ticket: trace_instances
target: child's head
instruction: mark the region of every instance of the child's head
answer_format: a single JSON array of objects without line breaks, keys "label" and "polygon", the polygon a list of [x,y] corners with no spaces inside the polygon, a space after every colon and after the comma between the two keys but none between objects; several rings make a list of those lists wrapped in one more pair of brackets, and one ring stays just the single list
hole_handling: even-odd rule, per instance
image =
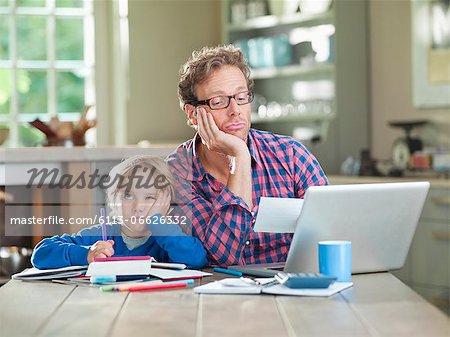
[{"label": "child's head", "polygon": [[162,200],[163,195],[169,202],[174,196],[174,179],[163,159],[156,157],[145,155],[138,155],[126,159],[112,168],[109,174],[111,185],[107,191],[107,196],[111,211],[111,216],[122,216],[127,219],[133,216],[138,217],[147,217],[149,211],[155,203],[157,199]]}]

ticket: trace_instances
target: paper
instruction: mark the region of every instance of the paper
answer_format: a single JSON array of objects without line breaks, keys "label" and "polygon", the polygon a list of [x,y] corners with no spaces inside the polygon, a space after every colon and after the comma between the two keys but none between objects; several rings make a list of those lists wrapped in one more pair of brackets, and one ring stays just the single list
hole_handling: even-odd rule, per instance
[{"label": "paper", "polygon": [[353,282],[336,282],[332,284],[327,288],[319,289],[292,289],[280,284],[265,288],[261,289],[263,293],[278,295],[304,296],[321,297],[327,297],[335,294],[343,290],[353,286]]},{"label": "paper", "polygon": [[295,198],[283,198],[261,197],[258,209],[256,220],[254,227],[254,232],[288,233],[294,233],[303,203],[303,199]]},{"label": "paper", "polygon": [[79,275],[89,267],[87,266],[72,266],[68,267],[54,269],[44,269],[30,268],[23,271],[23,272],[12,275],[12,279],[25,280],[44,280],[62,278],[71,277]]},{"label": "paper", "polygon": [[246,283],[242,281],[238,278],[229,278],[213,282],[200,286],[194,288],[194,292],[199,294],[203,293],[210,294],[259,294],[261,291],[261,287],[257,286],[253,286]]},{"label": "paper", "polygon": [[264,287],[264,284],[270,282],[274,279],[255,279],[263,284],[263,286],[255,286],[249,285],[239,279],[233,278],[228,278],[222,280],[213,282],[194,288],[194,292],[199,294],[203,293],[208,294],[256,294],[263,293],[277,295],[306,296],[317,297],[327,297],[335,294],[354,285],[350,282],[335,282],[327,288],[321,289],[292,289],[280,284]]},{"label": "paper", "polygon": [[149,271],[149,275],[165,280],[186,279],[193,278],[197,278],[205,276],[210,276],[213,274],[196,270],[185,269],[183,270],[175,270],[165,269],[153,268]]},{"label": "paper", "polygon": [[152,264],[151,264],[153,268],[159,268],[176,269],[185,269],[188,267],[184,264],[170,263],[165,263],[152,261]]}]

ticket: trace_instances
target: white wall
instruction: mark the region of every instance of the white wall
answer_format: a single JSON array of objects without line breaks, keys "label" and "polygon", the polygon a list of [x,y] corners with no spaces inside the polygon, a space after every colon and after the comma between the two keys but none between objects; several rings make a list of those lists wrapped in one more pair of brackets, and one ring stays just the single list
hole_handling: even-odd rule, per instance
[{"label": "white wall", "polygon": [[216,0],[129,0],[130,57],[130,97],[128,105],[127,128],[127,143],[132,144],[144,139],[159,142],[173,142],[178,143],[192,136],[192,129],[186,125],[186,118],[179,106],[177,95],[178,72],[180,67],[188,58],[193,51],[207,45],[216,45],[220,43],[221,31],[220,2]]},{"label": "white wall", "polygon": [[386,123],[393,120],[426,119],[430,120],[432,124],[421,129],[420,134],[428,145],[450,145],[450,110],[439,109],[416,109],[413,105],[411,41],[412,32],[411,27],[411,4],[409,0],[398,0],[392,1],[370,0],[369,13],[370,24],[369,29],[370,45],[370,66],[371,126],[371,142],[372,156],[379,159],[389,159],[391,155],[391,147],[394,140],[404,134],[398,129],[393,129]]}]

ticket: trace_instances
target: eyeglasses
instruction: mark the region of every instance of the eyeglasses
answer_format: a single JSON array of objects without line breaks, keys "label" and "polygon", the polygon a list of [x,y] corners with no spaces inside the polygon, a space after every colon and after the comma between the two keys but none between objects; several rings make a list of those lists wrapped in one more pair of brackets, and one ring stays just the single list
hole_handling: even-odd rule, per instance
[{"label": "eyeglasses", "polygon": [[243,105],[248,104],[252,102],[254,98],[254,93],[251,91],[245,91],[229,96],[216,96],[206,100],[197,101],[193,101],[189,102],[191,104],[195,106],[202,105],[208,105],[212,110],[216,110],[228,108],[232,97],[238,105]]}]

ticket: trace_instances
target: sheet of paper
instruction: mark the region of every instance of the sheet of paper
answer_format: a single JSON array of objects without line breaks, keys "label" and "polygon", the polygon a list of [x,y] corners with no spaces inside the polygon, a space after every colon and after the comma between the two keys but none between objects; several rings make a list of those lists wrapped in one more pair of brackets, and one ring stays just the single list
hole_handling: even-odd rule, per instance
[{"label": "sheet of paper", "polygon": [[151,268],[150,272],[149,270],[149,275],[165,280],[174,279],[186,279],[198,277],[208,276],[212,275],[211,273],[203,272],[202,271],[186,269],[182,270],[163,269],[157,268]]},{"label": "sheet of paper", "polygon": [[263,293],[278,295],[306,296],[319,297],[327,297],[335,294],[343,290],[353,286],[353,282],[336,282],[332,284],[327,288],[323,289],[292,289],[280,284],[261,289]]},{"label": "sheet of paper", "polygon": [[188,267],[184,264],[172,263],[170,263],[152,262],[152,268],[159,268],[176,269],[185,269]]},{"label": "sheet of paper", "polygon": [[87,271],[86,276],[98,276],[121,275],[149,275],[151,268],[151,260],[131,260],[129,261],[118,261],[98,262],[94,262],[90,263]]},{"label": "sheet of paper", "polygon": [[261,197],[256,220],[254,227],[255,232],[287,233],[294,233],[303,203],[303,199],[293,198],[283,198]]},{"label": "sheet of paper", "polygon": [[62,275],[75,276],[79,274],[79,271],[84,270],[88,268],[88,266],[72,266],[68,267],[54,269],[43,269],[31,268],[27,269],[22,272],[13,275],[12,278],[15,279],[32,279],[36,280],[43,279],[48,279],[52,276],[58,275],[58,276]]},{"label": "sheet of paper", "polygon": [[259,294],[261,291],[261,287],[249,285],[243,282],[238,278],[227,278],[222,280],[213,282],[200,286],[193,288],[194,292],[199,294],[203,293],[208,294]]}]

